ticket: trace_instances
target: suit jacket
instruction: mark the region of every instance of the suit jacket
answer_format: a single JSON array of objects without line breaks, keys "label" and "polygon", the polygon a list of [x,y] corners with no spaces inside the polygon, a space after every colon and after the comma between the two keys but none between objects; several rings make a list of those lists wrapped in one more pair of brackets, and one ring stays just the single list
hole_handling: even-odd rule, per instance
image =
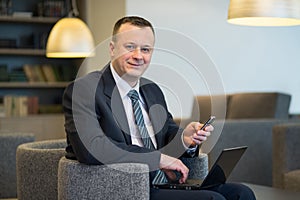
[{"label": "suit jacket", "polygon": [[155,170],[159,167],[160,155],[163,153],[176,157],[187,155],[183,146],[181,137],[182,131],[175,123],[171,115],[168,111],[164,96],[158,85],[147,79],[143,78],[140,79],[140,92],[145,102],[147,111],[153,126],[157,143],[157,150],[152,150],[134,145],[132,145],[131,140],[128,123],[122,101],[108,64],[103,70],[90,73],[85,76],[74,81],[66,89],[63,98],[63,104],[65,116],[65,128],[67,135],[67,157],[76,159],[81,162],[88,164],[102,164],[134,162],[139,163],[145,163],[149,165],[150,170]]}]

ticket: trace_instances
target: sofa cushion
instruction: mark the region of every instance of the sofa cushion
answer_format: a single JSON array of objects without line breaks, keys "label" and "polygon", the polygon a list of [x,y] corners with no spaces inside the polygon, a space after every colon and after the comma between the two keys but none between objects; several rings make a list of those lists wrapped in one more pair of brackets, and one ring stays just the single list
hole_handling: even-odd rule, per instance
[{"label": "sofa cushion", "polygon": [[239,93],[231,95],[230,99],[228,103],[227,114],[228,119],[264,118],[270,118],[287,119],[289,115],[289,109],[291,97],[290,95],[281,93],[277,93]]}]

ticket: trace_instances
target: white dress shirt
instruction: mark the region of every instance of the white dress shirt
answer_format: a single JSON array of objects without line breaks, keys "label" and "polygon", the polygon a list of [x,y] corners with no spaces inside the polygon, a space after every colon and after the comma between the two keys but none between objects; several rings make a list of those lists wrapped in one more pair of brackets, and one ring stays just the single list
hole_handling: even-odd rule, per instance
[{"label": "white dress shirt", "polygon": [[133,89],[137,91],[139,95],[139,102],[142,112],[145,124],[145,125],[155,148],[157,148],[157,143],[156,141],[154,132],[153,127],[148,114],[145,109],[145,104],[139,92],[139,80],[138,83],[133,88],[123,79],[119,76],[112,66],[112,64],[110,64],[111,71],[122,100],[126,114],[129,125],[130,132],[132,143],[133,144],[143,147],[144,146],[142,141],[140,135],[137,125],[135,123],[131,100],[127,95],[129,91]]}]

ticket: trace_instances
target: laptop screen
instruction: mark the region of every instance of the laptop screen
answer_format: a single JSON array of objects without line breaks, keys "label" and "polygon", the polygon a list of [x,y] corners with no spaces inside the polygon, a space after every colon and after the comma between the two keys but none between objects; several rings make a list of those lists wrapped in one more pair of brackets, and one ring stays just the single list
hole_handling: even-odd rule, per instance
[{"label": "laptop screen", "polygon": [[240,159],[247,148],[246,146],[241,146],[243,147],[239,147],[224,149],[222,151],[218,158],[212,167],[209,174],[208,174],[203,182],[202,186],[204,187],[207,186],[211,187],[213,185],[225,183],[234,168]]}]

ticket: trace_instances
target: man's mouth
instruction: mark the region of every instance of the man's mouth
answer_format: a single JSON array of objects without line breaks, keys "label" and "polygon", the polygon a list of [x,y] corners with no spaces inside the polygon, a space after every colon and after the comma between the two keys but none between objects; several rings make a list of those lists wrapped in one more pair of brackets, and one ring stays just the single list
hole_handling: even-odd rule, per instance
[{"label": "man's mouth", "polygon": [[128,62],[128,64],[134,67],[139,67],[143,66],[144,63],[136,63]]}]

